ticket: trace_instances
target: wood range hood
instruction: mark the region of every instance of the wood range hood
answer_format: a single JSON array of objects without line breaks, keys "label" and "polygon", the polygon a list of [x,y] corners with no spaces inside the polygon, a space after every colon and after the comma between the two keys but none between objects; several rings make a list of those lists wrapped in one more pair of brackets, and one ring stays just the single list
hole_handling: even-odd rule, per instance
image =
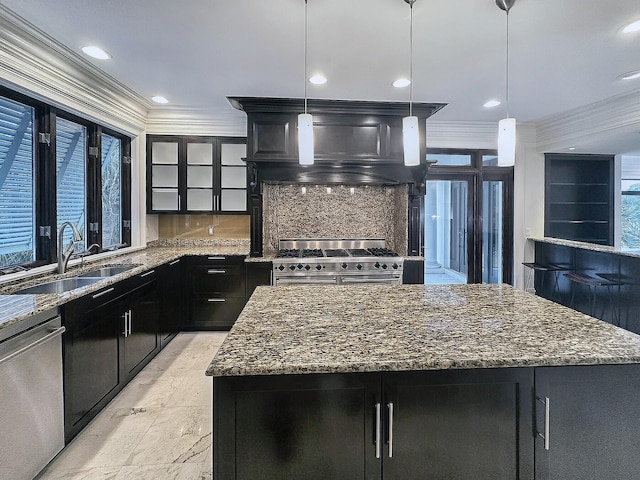
[{"label": "wood range hood", "polygon": [[[246,159],[248,170],[249,201],[251,217],[251,256],[262,256],[262,184],[381,185],[396,185],[407,184],[409,188],[409,240],[408,251],[410,255],[419,255],[421,239],[419,228],[427,168],[425,135],[420,135],[420,155],[423,160],[419,166],[407,167],[403,163],[402,120],[409,112],[409,102],[391,102],[307,99],[307,112],[313,115],[314,147],[314,165],[299,165],[297,143],[297,115],[304,112],[304,99],[262,97],[226,97],[231,105],[247,114],[247,146]],[[445,103],[412,103],[413,115],[418,117],[420,132],[426,132],[426,119],[444,107]]]}]

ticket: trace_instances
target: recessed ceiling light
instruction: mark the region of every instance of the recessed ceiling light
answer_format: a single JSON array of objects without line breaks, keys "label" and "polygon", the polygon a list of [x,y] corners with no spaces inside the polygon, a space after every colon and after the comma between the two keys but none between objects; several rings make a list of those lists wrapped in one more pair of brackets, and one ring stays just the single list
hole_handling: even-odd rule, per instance
[{"label": "recessed ceiling light", "polygon": [[569,147],[568,150],[572,151],[576,150],[576,147]]},{"label": "recessed ceiling light", "polygon": [[397,88],[403,88],[409,86],[411,83],[412,82],[408,79],[404,78],[400,78],[396,80],[395,80],[392,85]]},{"label": "recessed ceiling light", "polygon": [[309,78],[310,82],[316,85],[321,85],[326,83],[327,82],[327,78],[319,74],[316,74]]},{"label": "recessed ceiling light", "polygon": [[161,104],[166,104],[170,102],[165,98],[166,97],[161,96],[155,96],[151,98],[154,102]]},{"label": "recessed ceiling light", "polygon": [[640,70],[634,70],[636,71],[631,71],[618,76],[617,78],[621,80],[630,80],[640,78]]},{"label": "recessed ceiling light", "polygon": [[86,46],[82,47],[82,51],[86,54],[94,58],[104,60],[112,58],[108,53],[99,47],[95,46]]},{"label": "recessed ceiling light", "polygon": [[633,32],[640,31],[640,20],[638,20],[628,25],[623,29],[623,33],[629,33]]},{"label": "recessed ceiling light", "polygon": [[501,102],[497,100],[490,100],[483,104],[483,106],[486,108],[492,108],[497,106],[501,104]]}]

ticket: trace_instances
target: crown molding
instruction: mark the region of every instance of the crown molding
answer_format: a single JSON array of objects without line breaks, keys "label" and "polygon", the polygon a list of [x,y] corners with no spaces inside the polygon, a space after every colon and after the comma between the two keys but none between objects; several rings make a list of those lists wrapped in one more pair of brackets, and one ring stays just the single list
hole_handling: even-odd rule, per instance
[{"label": "crown molding", "polygon": [[640,89],[629,93],[615,96],[574,109],[540,120],[537,124],[537,151],[553,151],[579,142],[583,139],[591,139],[596,136],[609,137],[617,132],[622,133],[640,129]]},{"label": "crown molding", "polygon": [[427,148],[470,148],[493,149],[497,148],[497,142],[498,126],[497,122],[459,122],[455,121],[439,122],[431,120],[427,120],[426,127],[426,138]]},{"label": "crown molding", "polygon": [[230,107],[219,109],[189,107],[166,107],[154,108],[150,110],[147,119],[147,133],[154,134],[197,135],[230,136],[247,136],[246,115]]},{"label": "crown molding", "polygon": [[52,104],[70,112],[98,121],[124,133],[137,134],[144,130],[149,107],[149,102],[47,34],[14,13],[5,6],[0,3],[0,83],[16,90]]}]

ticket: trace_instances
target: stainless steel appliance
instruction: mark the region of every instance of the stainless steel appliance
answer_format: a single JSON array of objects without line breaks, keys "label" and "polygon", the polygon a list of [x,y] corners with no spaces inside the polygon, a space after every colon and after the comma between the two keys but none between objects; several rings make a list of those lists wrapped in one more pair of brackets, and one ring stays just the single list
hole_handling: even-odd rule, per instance
[{"label": "stainless steel appliance", "polygon": [[21,332],[8,327],[0,330],[0,423],[2,430],[0,437],[0,479],[30,480],[57,455],[64,446],[64,424],[61,334],[65,331],[56,312],[47,312],[19,324]]},{"label": "stainless steel appliance", "polygon": [[397,285],[402,284],[403,258],[395,252],[387,248],[385,239],[281,239],[279,243],[279,250],[273,262],[273,273],[274,285],[297,284],[392,284]]}]

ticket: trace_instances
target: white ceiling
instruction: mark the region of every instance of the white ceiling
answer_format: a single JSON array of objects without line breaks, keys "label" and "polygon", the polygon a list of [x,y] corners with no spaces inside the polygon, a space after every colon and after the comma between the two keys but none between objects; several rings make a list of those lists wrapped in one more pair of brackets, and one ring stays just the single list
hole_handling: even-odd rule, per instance
[{"label": "white ceiling", "polygon": [[[303,68],[304,0],[0,0],[4,5],[74,51],[87,44],[100,45],[114,57],[108,61],[89,60],[148,101],[152,95],[165,95],[171,102],[170,107],[157,107],[149,101],[149,108],[197,108],[226,123],[244,125],[245,115],[232,109],[225,97],[230,95],[249,96],[303,97],[304,91]],[[639,0],[517,0],[510,14],[510,113],[520,122],[535,123],[571,109],[615,96],[640,90],[640,80],[621,82],[616,76],[640,68],[640,33],[622,34],[623,26],[640,18]],[[417,0],[414,6],[414,101],[449,103],[432,118],[438,121],[496,121],[506,115],[505,104],[489,110],[481,105],[490,98],[504,100],[506,27],[506,14],[491,0]],[[322,72],[330,81],[324,86],[308,85],[308,96],[317,98],[406,101],[410,91],[391,87],[392,80],[409,74],[409,6],[402,0],[308,0],[308,73]]]}]

